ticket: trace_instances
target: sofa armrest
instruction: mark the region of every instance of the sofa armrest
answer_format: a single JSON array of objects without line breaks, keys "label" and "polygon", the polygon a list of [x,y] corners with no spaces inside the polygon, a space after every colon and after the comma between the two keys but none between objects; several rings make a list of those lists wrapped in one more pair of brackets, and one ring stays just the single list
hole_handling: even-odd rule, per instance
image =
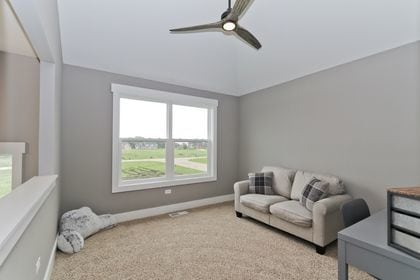
[{"label": "sofa armrest", "polygon": [[313,214],[316,215],[324,215],[324,216],[330,213],[340,210],[341,205],[353,198],[350,195],[346,194],[343,195],[336,195],[325,198],[316,202],[315,203],[313,207]]},{"label": "sofa armrest", "polygon": [[240,181],[235,183],[234,186],[234,193],[236,194],[243,195],[248,193],[249,187],[249,180],[243,180],[245,181]]},{"label": "sofa armrest", "polygon": [[318,245],[323,247],[327,245],[333,241],[337,239],[337,233],[344,228],[340,209],[343,204],[352,199],[351,195],[346,194],[342,195],[336,195],[328,197],[319,201],[314,204],[313,211],[313,242]]},{"label": "sofa armrest", "polygon": [[243,180],[245,181],[240,181],[235,183],[234,186],[235,205],[235,211],[240,212],[240,196],[248,193],[249,187],[249,180]]}]

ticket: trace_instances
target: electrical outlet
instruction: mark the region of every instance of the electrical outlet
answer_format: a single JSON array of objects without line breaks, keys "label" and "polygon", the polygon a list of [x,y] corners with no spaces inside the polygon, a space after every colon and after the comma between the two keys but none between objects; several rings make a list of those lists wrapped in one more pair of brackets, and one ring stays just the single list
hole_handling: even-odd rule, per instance
[{"label": "electrical outlet", "polygon": [[164,194],[171,194],[172,192],[172,190],[170,189],[165,189],[164,192]]},{"label": "electrical outlet", "polygon": [[36,269],[36,274],[38,274],[41,266],[41,257],[39,256],[35,265]]}]

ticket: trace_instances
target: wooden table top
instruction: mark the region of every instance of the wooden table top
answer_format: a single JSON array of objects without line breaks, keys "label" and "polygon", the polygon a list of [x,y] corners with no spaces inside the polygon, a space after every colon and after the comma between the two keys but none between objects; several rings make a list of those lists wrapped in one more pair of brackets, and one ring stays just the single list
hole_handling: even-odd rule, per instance
[{"label": "wooden table top", "polygon": [[405,187],[403,188],[394,188],[388,189],[388,191],[394,194],[398,194],[406,196],[417,197],[415,198],[420,198],[420,187]]}]

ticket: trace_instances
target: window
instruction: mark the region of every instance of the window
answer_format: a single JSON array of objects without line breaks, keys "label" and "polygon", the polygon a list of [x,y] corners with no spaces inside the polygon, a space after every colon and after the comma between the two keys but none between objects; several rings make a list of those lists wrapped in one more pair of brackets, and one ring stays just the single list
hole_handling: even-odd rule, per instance
[{"label": "window", "polygon": [[26,150],[26,144],[21,142],[0,142],[0,198],[6,195],[22,183],[22,169],[23,171],[22,158],[23,154],[25,154]]},{"label": "window", "polygon": [[113,100],[113,192],[119,192],[154,188],[212,181],[216,181],[217,165],[216,125],[217,121],[217,100],[196,97],[135,87],[112,84]]},{"label": "window", "polygon": [[3,154],[1,155],[0,156],[0,198],[11,192],[12,188],[12,155],[9,155]]}]

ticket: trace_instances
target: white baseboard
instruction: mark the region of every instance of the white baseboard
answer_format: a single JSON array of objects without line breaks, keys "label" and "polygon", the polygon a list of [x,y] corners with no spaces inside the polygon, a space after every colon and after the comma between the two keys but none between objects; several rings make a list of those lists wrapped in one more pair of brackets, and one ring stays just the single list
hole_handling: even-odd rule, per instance
[{"label": "white baseboard", "polygon": [[44,276],[44,280],[49,280],[51,276],[53,270],[55,258],[57,246],[58,237],[57,236],[53,245],[50,256],[46,270]]},{"label": "white baseboard", "polygon": [[118,223],[139,219],[166,214],[178,211],[194,208],[211,205],[234,200],[234,194],[225,195],[221,196],[213,197],[197,200],[180,203],[151,208],[143,209],[129,212],[119,213],[114,215]]}]

